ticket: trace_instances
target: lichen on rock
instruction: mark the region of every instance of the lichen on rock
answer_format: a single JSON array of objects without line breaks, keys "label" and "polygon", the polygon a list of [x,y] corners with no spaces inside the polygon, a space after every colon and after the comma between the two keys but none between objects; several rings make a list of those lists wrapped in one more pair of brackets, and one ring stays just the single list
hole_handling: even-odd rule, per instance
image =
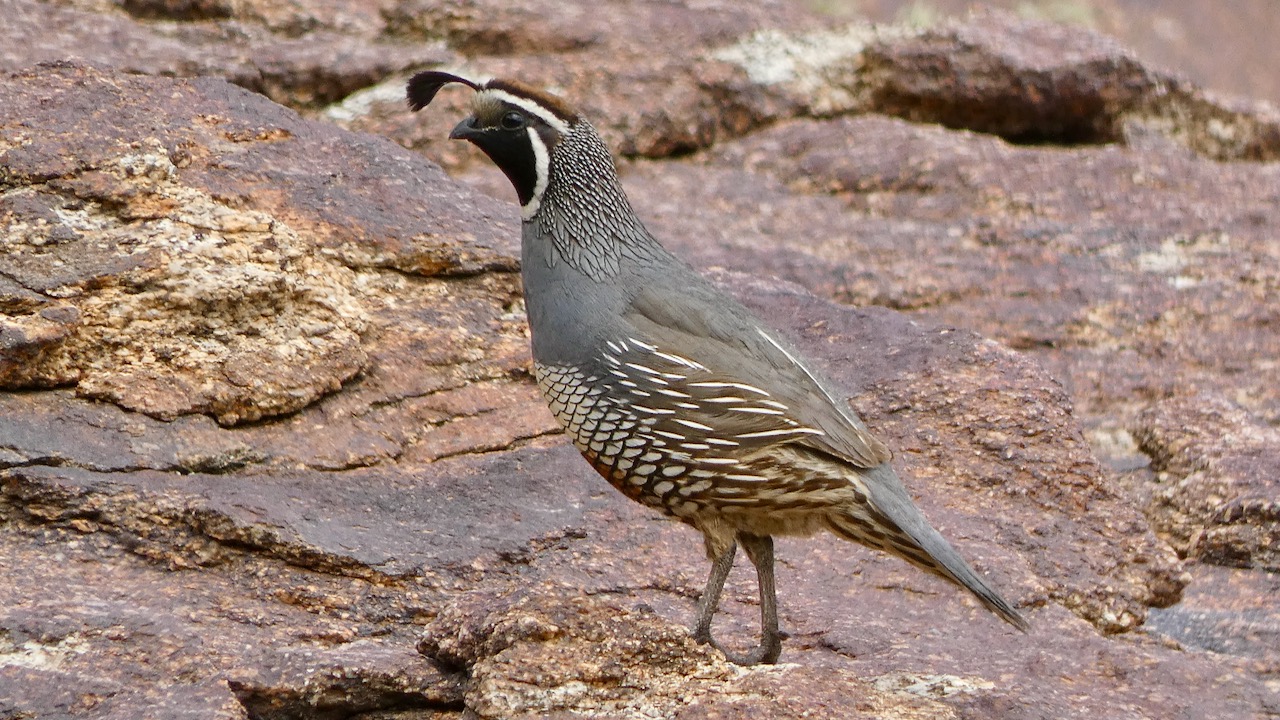
[{"label": "lichen on rock", "polygon": [[[210,413],[227,426],[295,411],[331,392],[363,368],[366,358],[359,339],[366,325],[364,307],[352,291],[354,272],[315,253],[290,225],[261,211],[237,208],[181,181],[167,149],[152,138],[123,149],[113,161],[40,184],[15,187],[0,194],[0,209],[38,197],[48,211],[46,222],[30,222],[21,212],[0,215],[5,224],[3,265],[32,273],[46,296],[45,314],[55,297],[73,318],[8,377],[7,387],[75,385],[81,393],[167,420],[188,413]],[[47,321],[21,321],[37,340],[50,334]],[[58,269],[88,255],[93,264],[67,276]]]}]

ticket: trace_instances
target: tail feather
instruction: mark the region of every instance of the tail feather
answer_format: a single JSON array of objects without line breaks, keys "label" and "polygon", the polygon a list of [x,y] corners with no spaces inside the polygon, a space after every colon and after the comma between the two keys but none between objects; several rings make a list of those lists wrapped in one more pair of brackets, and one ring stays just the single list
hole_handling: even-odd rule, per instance
[{"label": "tail feather", "polygon": [[938,575],[968,590],[988,609],[1020,631],[1026,632],[1029,626],[1024,617],[983,579],[928,522],[914,503],[889,465],[884,464],[860,475],[873,507],[866,509],[869,517],[865,519],[849,514],[832,516],[829,528],[837,535],[896,555],[924,570]]}]

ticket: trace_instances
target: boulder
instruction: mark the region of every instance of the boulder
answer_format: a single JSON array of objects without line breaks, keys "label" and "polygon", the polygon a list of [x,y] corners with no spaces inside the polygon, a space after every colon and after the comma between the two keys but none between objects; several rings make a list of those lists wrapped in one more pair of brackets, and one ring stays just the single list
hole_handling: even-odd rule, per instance
[{"label": "boulder", "polygon": [[[1272,116],[1212,99],[1090,34],[993,15],[931,30],[832,31],[785,2],[729,15],[681,6],[529,14],[531,6],[304,3],[128,2],[104,8],[19,2],[16,19],[58,27],[24,56],[8,44],[0,100],[0,568],[0,717],[406,717],[1258,717],[1277,713],[1274,590],[1257,568],[1275,568],[1273,446],[1274,258],[1266,239],[1276,186]],[[827,536],[778,542],[784,665],[743,670],[691,641],[686,627],[707,570],[699,536],[628,501],[600,480],[558,432],[530,380],[518,269],[518,218],[503,179],[459,148],[421,140],[456,121],[466,97],[445,97],[419,120],[404,110],[396,77],[379,86],[354,71],[341,82],[368,89],[319,115],[421,148],[463,179],[383,138],[300,116],[247,87],[311,112],[350,86],[300,80],[333,37],[369,45],[368,75],[483,53],[486,73],[519,75],[575,94],[623,154],[674,159],[626,161],[623,181],[654,232],[797,342],[895,451],[895,464],[927,515],[1033,622],[1029,636],[1012,632],[953,588],[899,562]],[[193,56],[289,36],[286,91],[245,80],[255,72]],[[735,646],[750,643],[756,620],[754,579],[740,567],[728,582],[717,632]],[[168,50],[135,56],[89,42],[93,22]],[[787,73],[744,62],[780,42]],[[29,62],[65,57],[76,47],[97,64]],[[630,35],[612,34],[615,18],[635,18]],[[995,102],[1020,108],[1004,118],[982,110]]]}]

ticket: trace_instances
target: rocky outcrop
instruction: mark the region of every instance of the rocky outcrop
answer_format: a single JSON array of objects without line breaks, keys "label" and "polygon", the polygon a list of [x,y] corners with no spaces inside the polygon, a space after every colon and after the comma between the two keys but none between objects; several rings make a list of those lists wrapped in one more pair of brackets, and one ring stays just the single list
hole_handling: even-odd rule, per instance
[{"label": "rocky outcrop", "polygon": [[[129,3],[113,6],[20,4],[16,18],[88,18],[163,47],[143,67],[82,36],[83,24],[65,19],[24,57],[7,44],[0,108],[0,561],[0,717],[409,717],[1264,717],[1280,711],[1269,575],[1275,564],[1272,465],[1275,256],[1267,239],[1277,183],[1271,158],[1270,115],[1223,104],[1088,34],[991,15],[930,31],[824,32],[804,9],[773,3],[738,14],[618,3],[586,15],[570,6],[546,15],[500,4]],[[305,110],[373,81],[355,72],[324,93],[307,87],[307,59],[335,37],[365,45],[371,75],[484,53],[483,70],[561,84],[628,155],[664,157],[710,146],[694,158],[627,163],[624,181],[654,231],[798,342],[896,451],[895,463],[930,518],[1032,618],[1030,637],[1009,632],[952,589],[897,562],[829,538],[779,542],[785,666],[742,670],[692,643],[685,628],[706,570],[696,534],[650,515],[603,484],[556,431],[529,378],[513,212],[504,179],[443,138],[466,98],[446,95],[421,119],[405,112],[395,78],[315,114],[418,146],[467,182],[385,139],[309,119],[223,79],[151,77],[211,71]],[[222,50],[287,35],[284,92],[244,80],[263,64],[255,50],[230,64]],[[720,634],[745,644],[755,622],[754,584],[745,571],[730,578]],[[770,42],[791,74],[750,65]],[[26,62],[67,56],[77,46],[100,65]]]},{"label": "rocky outcrop", "polygon": [[1219,396],[1192,396],[1175,398],[1153,406],[1143,413],[1136,436],[1142,451],[1152,458],[1152,468],[1158,473],[1149,512],[1156,522],[1156,529],[1168,536],[1181,554],[1217,565],[1264,568],[1273,572],[1280,572],[1280,499],[1275,478],[1280,477],[1280,434],[1274,428],[1260,424],[1248,412]]}]

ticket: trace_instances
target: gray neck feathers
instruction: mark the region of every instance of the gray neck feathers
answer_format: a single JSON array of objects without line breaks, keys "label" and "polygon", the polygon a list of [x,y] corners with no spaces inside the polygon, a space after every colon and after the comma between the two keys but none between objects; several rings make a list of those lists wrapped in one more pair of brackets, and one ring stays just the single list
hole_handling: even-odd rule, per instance
[{"label": "gray neck feathers", "polygon": [[634,213],[618,180],[612,157],[592,126],[585,120],[579,120],[551,151],[548,182],[536,213],[527,222],[537,237],[549,237],[559,258],[596,281],[616,276],[624,259],[645,260],[662,251]]}]

